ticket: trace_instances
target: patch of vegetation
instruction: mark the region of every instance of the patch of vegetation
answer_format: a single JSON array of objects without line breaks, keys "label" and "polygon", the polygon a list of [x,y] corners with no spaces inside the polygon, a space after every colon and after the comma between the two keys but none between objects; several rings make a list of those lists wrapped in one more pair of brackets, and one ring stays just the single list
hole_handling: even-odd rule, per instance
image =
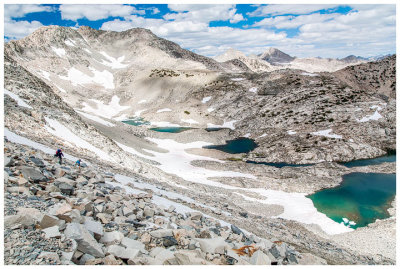
[{"label": "patch of vegetation", "polygon": [[191,113],[188,111],[184,111],[184,113],[189,115]]},{"label": "patch of vegetation", "polygon": [[243,159],[242,158],[230,157],[228,158],[227,158],[224,160],[231,161],[242,161]]}]

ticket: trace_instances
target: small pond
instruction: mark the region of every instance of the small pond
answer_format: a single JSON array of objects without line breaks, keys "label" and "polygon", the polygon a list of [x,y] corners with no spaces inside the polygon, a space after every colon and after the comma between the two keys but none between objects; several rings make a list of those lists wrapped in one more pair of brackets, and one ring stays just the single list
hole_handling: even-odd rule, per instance
[{"label": "small pond", "polygon": [[251,151],[257,147],[258,146],[253,139],[245,138],[241,137],[233,140],[229,140],[225,142],[227,143],[223,145],[214,145],[204,146],[203,148],[220,150],[221,151],[232,154],[243,153],[247,153]]},{"label": "small pond", "polygon": [[390,216],[387,211],[396,194],[396,174],[370,173],[356,173],[344,174],[342,183],[336,187],[322,190],[308,196],[313,202],[318,211],[324,213],[330,218],[339,223],[343,222],[348,226],[354,228],[367,226],[369,224],[375,222],[376,219],[384,219]]},{"label": "small pond", "polygon": [[150,122],[147,121],[142,118],[134,118],[130,119],[122,121],[123,123],[135,126],[148,125],[150,125]]},{"label": "small pond", "polygon": [[174,133],[180,133],[189,130],[194,129],[196,128],[186,127],[154,127],[156,128],[151,128],[149,129],[155,131],[159,132]]},{"label": "small pond", "polygon": [[259,164],[271,166],[279,168],[286,167],[284,166],[291,167],[305,167],[315,165],[313,164],[293,164],[281,162],[276,163],[270,162],[261,162],[251,161],[249,160],[245,162],[248,163],[255,164]]}]

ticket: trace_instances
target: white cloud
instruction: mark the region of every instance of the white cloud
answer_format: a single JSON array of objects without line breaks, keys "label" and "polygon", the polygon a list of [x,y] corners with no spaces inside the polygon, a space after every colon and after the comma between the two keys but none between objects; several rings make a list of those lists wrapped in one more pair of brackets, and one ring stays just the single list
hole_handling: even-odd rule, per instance
[{"label": "white cloud", "polygon": [[234,5],[168,5],[169,9],[179,13],[169,13],[164,15],[164,19],[168,20],[185,21],[191,21],[208,23],[211,21],[225,21],[229,20],[231,23],[235,23],[244,20],[243,16],[235,12],[237,11],[234,7]]},{"label": "white cloud", "polygon": [[79,19],[85,18],[89,20],[94,21],[111,17],[124,17],[128,16],[132,14],[139,14],[144,15],[146,10],[137,10],[135,7],[126,5],[106,5],[108,4],[100,5],[92,5],[88,4],[84,5],[76,5],[66,4],[60,6],[60,8],[62,19],[75,21]]},{"label": "white cloud", "polygon": [[286,4],[280,5],[272,5],[274,4],[265,6],[264,5],[260,6],[254,11],[250,13],[247,14],[250,16],[260,16],[273,15],[294,14],[309,14],[317,11],[322,10],[332,9],[337,7],[340,5],[318,5],[306,4],[284,5]]},{"label": "white cloud", "polygon": [[262,26],[275,27],[279,29],[285,29],[296,28],[300,26],[305,24],[312,23],[324,22],[335,17],[339,15],[338,13],[324,14],[315,13],[310,15],[288,16],[278,16],[274,17],[266,18],[254,24],[253,26]]},{"label": "white cloud", "polygon": [[51,12],[54,10],[49,6],[38,5],[30,4],[8,4],[4,5],[4,13],[5,21],[8,21],[12,19],[10,18],[21,18],[25,16],[26,14],[38,12]]},{"label": "white cloud", "polygon": [[11,21],[6,21],[4,24],[4,34],[8,39],[9,40],[22,38],[30,34],[36,30],[37,29],[43,26],[40,22],[36,21],[29,22],[27,21],[19,21],[9,20]]}]

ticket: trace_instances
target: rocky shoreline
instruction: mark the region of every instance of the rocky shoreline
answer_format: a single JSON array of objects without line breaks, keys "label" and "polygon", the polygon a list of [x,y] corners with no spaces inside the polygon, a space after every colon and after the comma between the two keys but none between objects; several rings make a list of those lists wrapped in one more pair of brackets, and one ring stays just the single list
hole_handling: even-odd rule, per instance
[{"label": "rocky shoreline", "polygon": [[88,265],[101,264],[113,265],[176,264],[300,264],[326,264],[325,260],[308,253],[300,253],[292,246],[279,240],[271,241],[243,231],[234,225],[230,225],[194,210],[190,212],[183,213],[172,205],[168,208],[154,201],[152,192],[115,186],[114,174],[90,166],[79,169],[66,159],[63,165],[59,165],[54,158],[26,146],[5,142],[5,264],[84,264]]}]

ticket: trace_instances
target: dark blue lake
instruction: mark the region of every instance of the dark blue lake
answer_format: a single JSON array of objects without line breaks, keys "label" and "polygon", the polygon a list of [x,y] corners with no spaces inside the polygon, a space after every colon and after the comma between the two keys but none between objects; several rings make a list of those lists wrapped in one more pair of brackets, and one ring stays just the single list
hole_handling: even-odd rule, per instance
[{"label": "dark blue lake", "polygon": [[178,133],[192,129],[194,129],[195,128],[185,127],[154,127],[156,128],[151,128],[149,129],[155,131],[159,132],[176,133]]},{"label": "dark blue lake", "polygon": [[390,155],[386,155],[384,156],[371,159],[356,160],[348,162],[340,163],[341,164],[349,168],[354,167],[371,165],[375,165],[380,164],[386,162],[396,162],[396,154],[392,154]]},{"label": "dark blue lake", "polygon": [[315,165],[313,164],[293,164],[281,162],[277,163],[269,162],[262,162],[250,161],[246,161],[246,163],[259,164],[271,166],[279,168],[286,167],[284,166],[293,167],[305,167]]},{"label": "dark blue lake", "polygon": [[339,223],[343,222],[343,218],[355,222],[355,225],[348,225],[353,228],[364,227],[378,219],[384,219],[390,216],[387,211],[396,194],[396,174],[370,173],[351,173],[343,176],[343,181],[339,186],[332,188],[322,190],[308,196],[313,202],[318,211],[324,213],[330,218]]},{"label": "dark blue lake", "polygon": [[243,153],[247,153],[251,151],[257,147],[258,146],[253,139],[245,138],[236,138],[238,139],[230,140],[226,141],[226,144],[222,145],[216,145],[204,146],[203,148],[220,150],[221,151],[232,154]]}]

